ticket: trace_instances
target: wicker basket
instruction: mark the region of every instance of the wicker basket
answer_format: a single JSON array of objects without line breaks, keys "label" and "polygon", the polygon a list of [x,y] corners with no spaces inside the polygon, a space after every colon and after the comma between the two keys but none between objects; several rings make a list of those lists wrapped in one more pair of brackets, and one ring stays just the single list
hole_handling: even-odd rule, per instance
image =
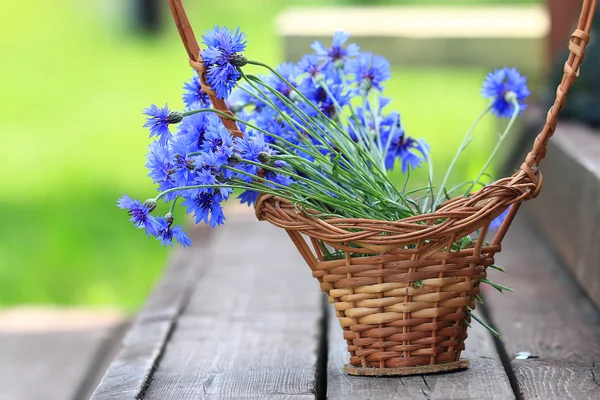
[{"label": "wicker basket", "polygon": [[[468,361],[459,359],[467,334],[469,318],[466,307],[475,308],[475,297],[479,291],[479,281],[486,276],[486,268],[494,262],[494,257],[501,249],[501,242],[522,202],[537,197],[542,185],[542,176],[537,167],[545,155],[547,142],[554,133],[558,115],[565,101],[565,96],[577,77],[589,35],[597,0],[584,0],[578,25],[569,42],[570,56],[565,64],[562,82],[558,88],[554,105],[549,111],[545,125],[521,167],[513,176],[499,180],[464,198],[456,198],[443,204],[432,214],[421,215],[394,222],[362,219],[323,219],[315,217],[309,212],[301,212],[289,202],[269,195],[260,196],[256,206],[257,217],[285,229],[318,280],[322,291],[327,292],[336,310],[350,354],[350,364],[346,366],[346,373],[358,375],[404,375],[446,371],[468,367]],[[199,49],[180,0],[169,0],[172,12],[192,65],[202,78],[204,71]],[[485,241],[490,222],[510,206],[507,216],[490,243]],[[480,230],[477,241],[466,249],[455,251],[451,249],[453,242]],[[224,123],[236,137],[241,134],[234,121],[222,117]],[[211,95],[215,108],[229,112],[224,103]],[[332,258],[326,249],[336,249],[344,256]],[[203,84],[206,92],[212,94],[210,88]]]}]

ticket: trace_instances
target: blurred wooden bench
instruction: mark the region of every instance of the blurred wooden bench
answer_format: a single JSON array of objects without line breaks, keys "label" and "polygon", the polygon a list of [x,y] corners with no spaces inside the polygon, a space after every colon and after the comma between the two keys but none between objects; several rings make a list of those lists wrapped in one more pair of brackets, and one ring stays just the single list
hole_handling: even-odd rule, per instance
[{"label": "blurred wooden bench", "polygon": [[285,60],[296,61],[304,54],[315,39],[329,45],[334,30],[350,31],[353,40],[360,44],[361,49],[385,56],[395,66],[432,67],[436,66],[498,68],[504,66],[517,67],[534,81],[538,80],[546,70],[547,37],[550,29],[550,18],[543,5],[521,5],[497,6],[420,6],[291,8],[278,15],[276,28],[283,39]]},{"label": "blurred wooden bench", "polygon": [[[464,372],[396,378],[369,378],[346,376],[342,370],[347,354],[339,327],[315,280],[285,233],[266,223],[256,222],[251,211],[230,213],[226,226],[210,231],[201,227],[193,231],[194,247],[175,251],[170,267],[125,337],[123,346],[94,393],[92,399],[326,399],[600,399],[600,319],[597,309],[555,256],[554,247],[528,218],[543,200],[539,199],[526,205],[505,240],[497,263],[506,268],[507,274],[489,271],[496,280],[516,289],[515,293],[503,294],[490,290],[484,291],[485,307],[479,307],[478,313],[503,332],[504,342],[497,341],[481,326],[473,324],[464,354],[473,364]],[[522,360],[515,358],[522,351],[531,356]],[[546,182],[548,191],[560,182]]]},{"label": "blurred wooden bench", "polygon": [[120,341],[125,330],[126,320],[120,312],[82,308],[30,307],[23,306],[0,310],[0,400],[77,400],[89,398],[120,346]]}]

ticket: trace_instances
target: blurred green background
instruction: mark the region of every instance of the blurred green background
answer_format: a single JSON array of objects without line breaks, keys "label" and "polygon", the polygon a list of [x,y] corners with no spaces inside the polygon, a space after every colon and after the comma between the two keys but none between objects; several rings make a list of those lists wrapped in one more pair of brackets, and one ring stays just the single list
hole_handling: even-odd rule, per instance
[{"label": "blurred green background", "polygon": [[[115,0],[78,1],[74,0],[29,1],[3,3],[0,31],[3,46],[0,69],[2,155],[0,159],[0,222],[0,305],[23,303],[82,304],[97,306],[115,306],[131,311],[139,307],[164,267],[168,251],[132,227],[126,214],[115,206],[115,200],[125,192],[136,198],[146,198],[155,193],[144,167],[148,135],[143,128],[142,109],[152,103],[179,108],[182,83],[192,75],[183,48],[166,12],[164,33],[150,37],[134,32],[131,26],[128,3]],[[395,70],[386,90],[410,135],[427,139],[431,145],[436,171],[444,171],[465,131],[486,104],[477,94],[486,70],[414,69]],[[242,28],[249,36],[248,57],[273,64],[281,61],[281,43],[274,30],[274,17],[287,6],[351,4],[448,4],[448,1],[260,0],[210,2],[191,0],[185,2],[193,25],[199,34],[217,24]],[[482,136],[495,133],[495,122],[491,118],[484,121],[470,150],[472,157],[468,163],[465,158],[458,168],[460,175],[476,174],[487,156],[487,150],[493,143]],[[508,3],[500,0],[465,0],[452,3]]]}]

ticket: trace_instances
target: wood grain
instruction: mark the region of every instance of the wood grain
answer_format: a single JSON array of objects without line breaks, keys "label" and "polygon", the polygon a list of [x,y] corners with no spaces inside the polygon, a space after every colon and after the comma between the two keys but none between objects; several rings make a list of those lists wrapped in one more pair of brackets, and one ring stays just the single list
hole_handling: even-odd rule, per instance
[{"label": "wood grain", "polygon": [[179,248],[174,254],[169,268],[126,335],[121,350],[111,364],[91,398],[95,400],[122,399],[136,399],[141,397],[163,352],[165,344],[171,333],[176,320],[189,300],[194,283],[203,272],[202,266],[206,262],[208,238],[208,230],[203,227],[194,231],[192,238],[197,245],[187,249]]},{"label": "wood grain", "polygon": [[547,162],[543,165],[544,187],[534,206],[525,208],[526,212],[533,217],[573,275],[600,308],[600,269],[597,264],[600,257],[600,205],[600,136],[597,131],[582,125],[571,123],[561,123],[555,136],[549,144]]},{"label": "wood grain", "polygon": [[329,352],[327,382],[327,399],[334,400],[375,399],[379,400],[396,399],[400,400],[439,399],[472,399],[483,400],[487,399],[500,400],[515,399],[507,376],[494,346],[492,338],[485,328],[476,323],[472,324],[463,357],[471,361],[471,367],[465,371],[441,374],[403,377],[384,377],[380,378],[348,376],[344,374],[343,367],[349,360],[345,342],[342,338],[342,331],[335,315],[331,311],[329,319]]},{"label": "wood grain", "polygon": [[90,329],[35,331],[29,330],[22,332],[15,330],[0,332],[0,399],[15,400],[76,400],[88,398],[99,380],[98,373],[102,373],[114,355],[115,343],[120,337],[123,326],[121,322],[100,326],[96,325]]},{"label": "wood grain", "polygon": [[[560,265],[538,234],[517,217],[512,229],[505,239],[502,253],[497,256],[497,262],[507,270],[506,274],[490,273],[490,278],[515,289],[515,293],[502,294],[488,289],[484,295],[491,319],[504,335],[505,347],[524,399],[600,399],[600,321],[597,311]],[[515,355],[523,350],[537,357],[524,360],[514,360]],[[524,207],[537,207],[535,202]]]},{"label": "wood grain", "polygon": [[228,221],[226,226],[215,231],[210,251],[212,260],[205,267],[205,275],[197,282],[190,302],[181,316],[146,392],[144,399],[276,399],[315,399],[316,371],[321,309],[318,284],[286,235],[276,228],[265,223]]}]

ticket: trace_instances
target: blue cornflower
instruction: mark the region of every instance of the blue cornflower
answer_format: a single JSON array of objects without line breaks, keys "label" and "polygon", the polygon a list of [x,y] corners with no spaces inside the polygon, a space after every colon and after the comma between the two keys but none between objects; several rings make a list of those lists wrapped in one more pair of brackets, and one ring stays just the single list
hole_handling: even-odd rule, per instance
[{"label": "blue cornflower", "polygon": [[499,229],[506,218],[509,211],[512,206],[511,206],[506,209],[506,210],[493,220],[492,220],[490,224],[490,228],[491,230],[495,230]]},{"label": "blue cornflower", "polygon": [[226,27],[221,28],[217,25],[212,31],[208,31],[203,37],[203,41],[207,48],[201,55],[204,62],[207,68],[206,77],[206,81],[215,91],[218,98],[225,99],[231,92],[241,75],[237,68],[245,65],[246,61],[245,57],[239,53],[244,51],[246,46],[245,34],[238,29],[230,31]]},{"label": "blue cornflower", "polygon": [[[261,155],[270,155],[272,151],[265,142],[263,134],[258,134],[254,136],[245,135],[243,138],[236,138],[235,142],[236,150],[243,160],[251,161],[257,163],[261,162],[260,159]],[[237,167],[239,169],[244,171],[248,174],[257,175],[259,171],[259,167],[242,161]],[[245,174],[240,174],[239,178],[247,182],[251,182],[254,178]]]},{"label": "blue cornflower", "polygon": [[331,48],[326,48],[322,43],[315,41],[311,47],[320,58],[324,59],[328,62],[344,61],[348,58],[354,57],[358,55],[360,49],[358,45],[353,43],[348,45],[345,49],[343,46],[351,34],[344,32],[338,31],[334,33]]},{"label": "blue cornflower", "polygon": [[248,204],[248,206],[254,206],[258,197],[259,193],[255,191],[247,190],[244,191],[238,196],[238,200],[239,198],[241,204]]},{"label": "blue cornflower", "polygon": [[204,140],[200,148],[205,152],[212,152],[218,157],[222,164],[226,163],[229,158],[234,154],[234,147],[233,138],[231,134],[223,124],[219,122],[220,123],[207,125],[205,133]]},{"label": "blue cornflower", "polygon": [[422,139],[414,139],[405,135],[404,131],[401,129],[391,129],[392,138],[390,146],[386,155],[385,162],[386,167],[389,171],[393,169],[396,158],[400,159],[402,163],[402,172],[406,173],[409,168],[414,169],[419,166],[421,162],[429,159],[429,145]]},{"label": "blue cornflower", "polygon": [[213,229],[216,225],[221,225],[224,223],[225,219],[220,202],[223,200],[220,195],[208,192],[198,192],[190,196],[188,194],[184,195],[184,201],[181,205],[187,208],[187,214],[194,213],[196,223],[203,221],[210,224]]},{"label": "blue cornflower", "polygon": [[159,217],[156,219],[157,225],[157,231],[156,236],[161,242],[163,246],[173,246],[173,239],[185,247],[191,246],[191,240],[183,230],[183,228],[179,225],[172,226],[172,222],[167,221],[164,217]]},{"label": "blue cornflower", "polygon": [[[324,113],[329,118],[336,116],[339,110],[338,106],[342,108],[350,103],[351,96],[342,84],[328,83],[326,91],[323,87],[315,87],[311,90],[302,93]],[[315,115],[316,113],[309,105],[301,104],[300,107],[309,115]]]},{"label": "blue cornflower", "polygon": [[193,144],[186,141],[184,137],[182,137],[174,141],[171,147],[171,151],[174,156],[172,173],[170,177],[175,184],[175,186],[188,186],[193,184],[195,179],[195,168],[193,156],[191,158],[189,154],[195,151]]},{"label": "blue cornflower", "polygon": [[151,235],[156,235],[158,226],[155,218],[150,215],[152,208],[138,200],[134,200],[124,194],[117,202],[119,208],[128,210],[128,214],[131,216],[130,221],[132,221],[134,225],[140,228],[145,228],[146,233],[149,237]]},{"label": "blue cornflower", "polygon": [[322,68],[320,61],[318,56],[314,54],[303,55],[302,59],[298,63],[298,67],[302,72],[307,73],[311,77],[315,77],[321,72]]},{"label": "blue cornflower", "polygon": [[[294,90],[293,88],[297,87],[297,81],[298,77],[302,72],[295,64],[288,62],[280,64],[276,67],[276,71],[287,81],[287,83],[275,75],[270,75],[263,80],[270,86],[274,88],[280,93],[289,99]],[[277,104],[281,106],[277,108],[287,108],[274,94],[272,100]],[[289,82],[292,86],[288,85]]]},{"label": "blue cornflower", "polygon": [[511,118],[514,112],[514,106],[507,98],[507,94],[513,93],[518,101],[520,113],[527,107],[523,101],[531,94],[526,84],[527,78],[520,75],[519,71],[515,68],[502,68],[489,73],[486,77],[483,83],[481,94],[492,101],[492,113],[502,118]]},{"label": "blue cornflower", "polygon": [[422,161],[427,161],[429,157],[430,147],[423,139],[414,139],[406,136],[400,149],[399,154],[402,161],[402,172],[406,173],[409,168],[416,169]]},{"label": "blue cornflower", "polygon": [[[154,142],[149,145],[149,151],[147,155],[147,160],[146,167],[148,168],[149,172],[148,176],[151,177],[154,183],[162,184],[169,179],[173,169],[171,154],[168,148],[162,145],[157,141]],[[160,190],[164,190],[161,186]]]},{"label": "blue cornflower", "polygon": [[144,114],[148,116],[144,125],[145,127],[150,129],[150,137],[155,136],[162,145],[166,145],[171,138],[171,134],[169,128],[170,124],[182,122],[183,114],[176,112],[170,112],[167,105],[162,109],[155,105],[152,105],[144,110]]},{"label": "blue cornflower", "polygon": [[[204,153],[196,159],[197,166],[196,168],[198,172],[196,177],[195,184],[204,185],[221,185],[224,183],[220,180],[224,178],[226,179],[230,178],[234,175],[232,171],[223,168],[225,163],[222,160],[220,155],[209,150],[208,152]],[[227,187],[220,187],[218,189],[222,199],[226,200],[232,191],[232,189]],[[217,189],[206,188],[204,189],[200,189],[201,192],[213,192]]]},{"label": "blue cornflower", "polygon": [[270,154],[271,154],[271,150],[264,141],[264,136],[260,133],[255,134],[257,135],[251,136],[247,135],[242,138],[236,138],[235,141],[236,149],[240,154],[243,159],[259,162],[259,155],[264,152]]},{"label": "blue cornflower", "polygon": [[[278,189],[281,187],[279,185],[287,186],[291,185],[293,183],[293,179],[289,175],[280,173],[276,171],[269,169],[265,169],[264,177],[266,181],[274,182],[278,185],[272,185],[265,182],[266,185],[273,188]],[[274,168],[282,169],[287,167],[287,165],[284,161],[276,160],[273,164]]]},{"label": "blue cornflower", "polygon": [[[237,114],[243,111],[247,108],[251,108],[253,111],[260,112],[267,104],[261,99],[256,90],[246,83],[243,84],[234,89],[227,99],[227,104],[229,109],[236,114]],[[243,129],[243,124],[239,127]]]},{"label": "blue cornflower", "polygon": [[207,93],[203,91],[201,86],[199,76],[195,71],[192,79],[184,84],[184,92],[182,98],[187,108],[206,108],[210,107],[211,103],[210,99]]},{"label": "blue cornflower", "polygon": [[221,124],[218,116],[213,113],[199,113],[190,115],[184,118],[176,134],[177,139],[182,138],[193,146],[193,151],[198,151],[205,140],[206,129],[211,125]]},{"label": "blue cornflower", "polygon": [[370,53],[361,53],[354,60],[349,60],[345,67],[346,68],[346,72],[353,76],[353,81],[357,83],[359,88],[367,92],[373,87],[380,91],[383,90],[382,83],[391,77],[390,64],[384,57],[376,55],[374,56]]}]

